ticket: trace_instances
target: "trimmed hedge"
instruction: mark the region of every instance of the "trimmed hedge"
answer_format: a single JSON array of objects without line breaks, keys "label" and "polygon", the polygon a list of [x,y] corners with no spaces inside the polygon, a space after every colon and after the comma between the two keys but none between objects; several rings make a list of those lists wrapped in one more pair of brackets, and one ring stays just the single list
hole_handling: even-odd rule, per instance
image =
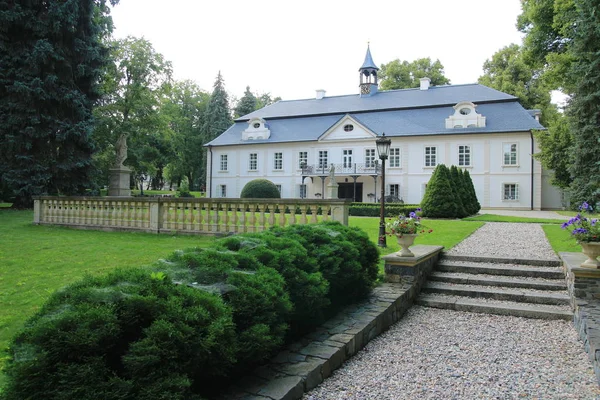
[{"label": "trimmed hedge", "polygon": [[204,395],[213,396],[215,388],[222,388],[229,380],[240,377],[246,370],[268,359],[288,340],[316,325],[345,305],[367,295],[377,278],[378,250],[363,231],[329,222],[315,225],[295,225],[259,233],[229,237],[215,241],[214,247],[178,251],[150,267],[116,271],[99,279],[89,277],[54,294],[13,340],[6,369],[7,385],[0,397],[5,400],[28,399],[185,399],[198,400]]},{"label": "trimmed hedge", "polygon": [[[380,217],[380,203],[352,203],[349,209],[349,215],[354,216],[361,216]],[[396,217],[400,215],[408,216],[411,212],[415,212],[420,205],[389,203],[385,203],[384,209],[385,217]]]}]

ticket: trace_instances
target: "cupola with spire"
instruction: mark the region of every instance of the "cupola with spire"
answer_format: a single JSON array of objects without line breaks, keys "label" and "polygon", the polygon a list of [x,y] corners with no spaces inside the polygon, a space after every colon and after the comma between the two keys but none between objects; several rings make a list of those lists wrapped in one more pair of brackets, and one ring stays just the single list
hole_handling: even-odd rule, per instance
[{"label": "cupola with spire", "polygon": [[371,96],[377,93],[378,89],[377,72],[379,69],[374,62],[371,55],[370,49],[370,45],[368,44],[367,50],[363,64],[359,69],[360,77],[360,96]]}]

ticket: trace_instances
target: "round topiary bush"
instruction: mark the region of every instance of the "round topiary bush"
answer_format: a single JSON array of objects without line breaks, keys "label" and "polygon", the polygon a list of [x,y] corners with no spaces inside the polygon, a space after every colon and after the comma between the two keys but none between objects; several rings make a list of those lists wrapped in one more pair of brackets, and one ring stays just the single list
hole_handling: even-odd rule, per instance
[{"label": "round topiary bush", "polygon": [[270,181],[266,179],[256,179],[247,183],[242,190],[240,198],[280,198],[281,196],[279,191],[275,185]]}]

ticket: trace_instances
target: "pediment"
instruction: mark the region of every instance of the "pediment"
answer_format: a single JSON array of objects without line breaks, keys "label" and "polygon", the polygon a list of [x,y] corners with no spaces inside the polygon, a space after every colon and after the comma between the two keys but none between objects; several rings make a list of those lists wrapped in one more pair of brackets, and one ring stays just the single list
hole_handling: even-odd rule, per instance
[{"label": "pediment", "polygon": [[318,141],[331,141],[363,139],[370,139],[375,138],[378,136],[367,127],[349,114],[348,113],[321,135]]}]

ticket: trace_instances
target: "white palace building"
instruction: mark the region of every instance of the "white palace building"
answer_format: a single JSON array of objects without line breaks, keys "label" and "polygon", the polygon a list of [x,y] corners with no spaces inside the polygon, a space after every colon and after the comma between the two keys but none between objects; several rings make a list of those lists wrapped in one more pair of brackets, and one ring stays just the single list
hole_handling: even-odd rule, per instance
[{"label": "white palace building", "polygon": [[525,110],[515,97],[479,84],[431,86],[429,78],[422,78],[420,88],[378,92],[377,68],[368,49],[359,73],[359,94],[327,97],[324,90],[318,90],[314,99],[280,101],[237,119],[232,126],[207,145],[207,196],[237,198],[246,183],[256,178],[265,178],[277,185],[283,198],[321,198],[326,195],[333,165],[340,198],[351,198],[360,202],[377,202],[381,192],[381,166],[377,153],[375,140],[384,133],[392,142],[385,173],[385,194],[412,204],[420,203],[433,170],[437,164],[454,165],[469,170],[482,208],[537,210],[561,208],[561,192],[550,184],[550,176],[531,155],[538,151],[532,130],[545,129],[539,124],[539,110]]}]

